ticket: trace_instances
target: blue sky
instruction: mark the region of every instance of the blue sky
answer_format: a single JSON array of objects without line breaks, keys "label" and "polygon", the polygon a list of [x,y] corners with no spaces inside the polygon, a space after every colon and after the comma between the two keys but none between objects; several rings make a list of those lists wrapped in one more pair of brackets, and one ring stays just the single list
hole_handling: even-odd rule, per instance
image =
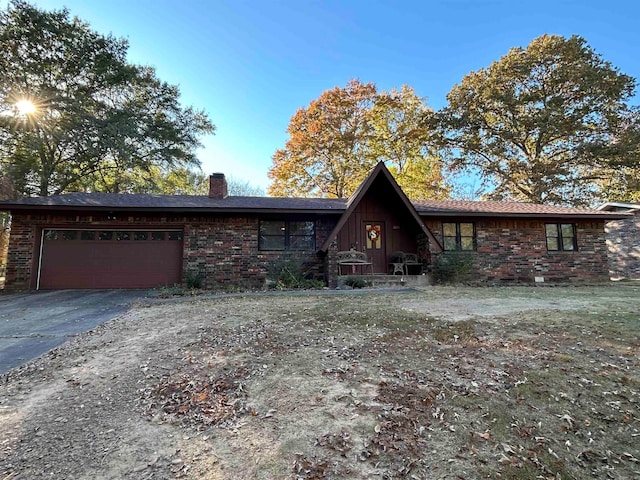
[{"label": "blue sky", "polygon": [[[524,46],[541,34],[582,35],[594,49],[624,73],[640,79],[640,2],[633,0],[622,1],[558,0],[553,1],[483,0],[363,1],[271,0],[31,0],[40,7],[49,10],[65,7],[99,31],[130,40],[129,60],[156,67],[159,78],[181,87],[182,103],[204,109],[218,128],[216,134],[204,140],[205,147],[199,153],[204,173],[221,172],[266,188],[272,153],[285,145],[287,124],[294,113],[328,89],[344,85],[352,78],[375,83],[382,91],[408,84],[436,110],[446,104],[446,95],[465,74],[489,65],[515,46]],[[0,5],[5,9],[7,0],[0,0]]]}]

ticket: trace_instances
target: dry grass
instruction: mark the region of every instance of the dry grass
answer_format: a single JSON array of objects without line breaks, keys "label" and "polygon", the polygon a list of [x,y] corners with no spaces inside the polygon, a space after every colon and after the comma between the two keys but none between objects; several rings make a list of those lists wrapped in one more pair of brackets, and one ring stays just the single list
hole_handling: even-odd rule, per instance
[{"label": "dry grass", "polygon": [[[461,289],[431,288],[409,293],[283,296],[212,299],[145,307],[49,361],[40,389],[64,377],[65,367],[81,358],[86,370],[108,367],[95,360],[110,347],[109,356],[135,344],[139,350],[119,371],[136,370],[129,377],[121,373],[109,386],[112,396],[122,391],[135,414],[130,424],[156,432],[142,452],[167,451],[164,457],[132,465],[118,465],[121,478],[258,478],[262,479],[475,478],[539,479],[640,478],[640,288],[631,284],[601,287]],[[28,449],[38,442],[27,435],[11,447],[6,473],[38,473]],[[87,463],[61,472],[81,476],[96,471]],[[5,386],[3,403],[20,407],[16,392]],[[8,380],[15,390],[20,382],[34,380],[28,370]],[[142,340],[155,328],[154,341]],[[49,415],[61,416],[60,407]],[[74,378],[83,385],[77,370]]]}]

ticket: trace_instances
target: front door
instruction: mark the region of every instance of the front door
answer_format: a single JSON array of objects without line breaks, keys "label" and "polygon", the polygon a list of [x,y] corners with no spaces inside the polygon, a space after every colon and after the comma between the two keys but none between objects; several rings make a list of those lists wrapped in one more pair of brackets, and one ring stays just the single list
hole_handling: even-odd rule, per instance
[{"label": "front door", "polygon": [[373,273],[387,273],[386,244],[386,236],[385,223],[381,221],[363,221],[363,229],[365,237],[364,246],[365,244],[365,252],[368,258],[373,264]]}]

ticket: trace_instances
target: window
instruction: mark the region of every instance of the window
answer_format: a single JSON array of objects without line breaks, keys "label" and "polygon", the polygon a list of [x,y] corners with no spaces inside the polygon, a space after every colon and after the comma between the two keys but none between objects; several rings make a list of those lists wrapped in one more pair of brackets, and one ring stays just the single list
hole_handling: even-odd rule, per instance
[{"label": "window", "polygon": [[141,242],[150,240],[157,241],[183,241],[183,232],[179,231],[142,231],[136,230],[114,231],[109,230],[105,231],[90,230],[44,229],[44,239],[48,241],[115,241],[119,241],[124,242],[133,240]]},{"label": "window", "polygon": [[48,240],[57,240],[59,239],[59,235],[57,230],[46,230],[44,236],[45,239]]},{"label": "window", "polygon": [[472,251],[476,249],[475,229],[473,223],[443,223],[443,245],[445,251]]},{"label": "window", "polygon": [[282,250],[305,251],[311,251],[315,250],[315,226],[313,221],[290,221],[270,220],[268,221],[260,221],[259,232],[259,250]]},{"label": "window", "polygon": [[576,229],[574,224],[554,224],[545,224],[547,250],[552,251],[576,251],[577,249]]},{"label": "window", "polygon": [[119,241],[123,241],[127,240],[127,241],[131,239],[131,233],[127,231],[118,231],[120,232],[116,232],[116,240]]}]

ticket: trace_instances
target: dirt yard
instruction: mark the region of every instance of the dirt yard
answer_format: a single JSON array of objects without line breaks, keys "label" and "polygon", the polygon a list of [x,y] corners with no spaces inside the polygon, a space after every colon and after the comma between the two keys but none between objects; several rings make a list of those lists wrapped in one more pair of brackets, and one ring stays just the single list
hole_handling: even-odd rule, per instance
[{"label": "dirt yard", "polygon": [[202,298],[138,305],[131,312],[72,341],[35,362],[0,377],[0,480],[51,478],[62,479],[402,479],[623,479],[640,478],[640,285],[620,284],[602,287],[474,288],[432,287],[400,293],[320,294]]}]

